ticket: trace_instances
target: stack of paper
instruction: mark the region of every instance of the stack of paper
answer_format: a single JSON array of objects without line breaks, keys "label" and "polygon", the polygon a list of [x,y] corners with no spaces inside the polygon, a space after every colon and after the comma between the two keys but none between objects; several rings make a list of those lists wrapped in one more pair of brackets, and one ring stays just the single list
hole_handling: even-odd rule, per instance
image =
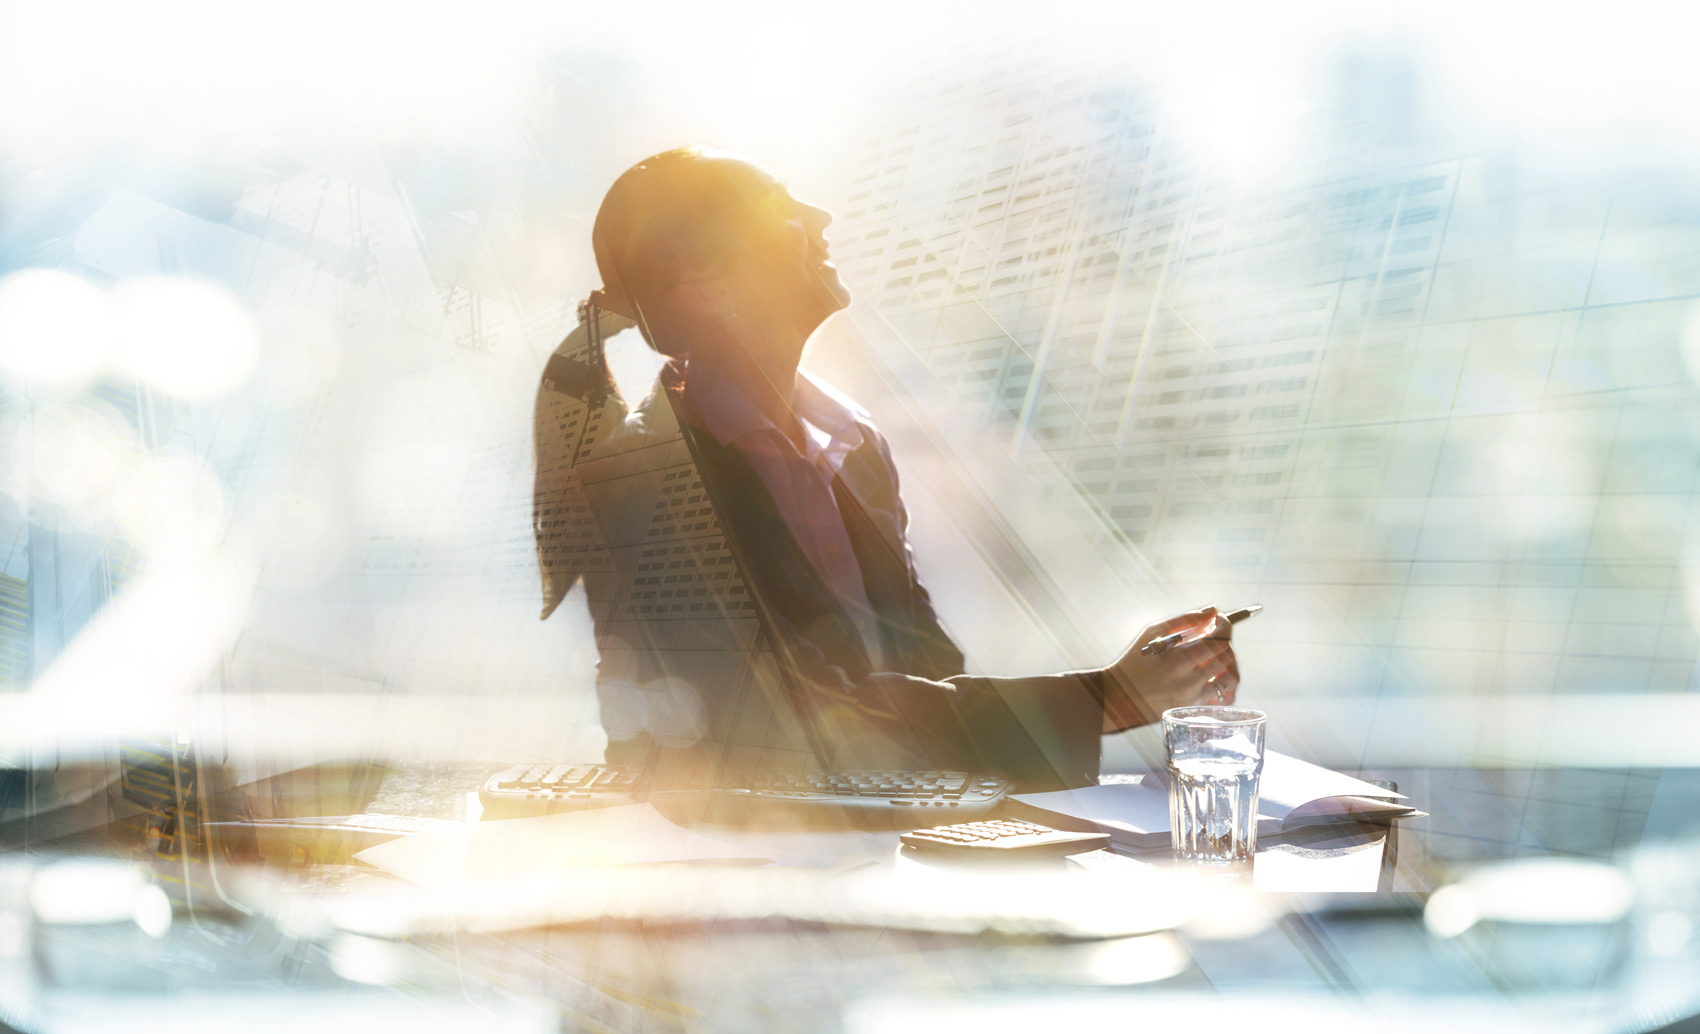
[{"label": "stack of paper", "polygon": [[[1375,785],[1272,751],[1266,753],[1260,785],[1258,836],[1271,836],[1303,824],[1338,822],[1381,822],[1421,814],[1403,802],[1403,796]],[[1135,848],[1157,848],[1169,844],[1170,821],[1168,788],[1161,779],[1148,774],[1136,782],[1013,796],[1016,811],[1024,817],[1059,828],[1109,833],[1114,841]]]}]

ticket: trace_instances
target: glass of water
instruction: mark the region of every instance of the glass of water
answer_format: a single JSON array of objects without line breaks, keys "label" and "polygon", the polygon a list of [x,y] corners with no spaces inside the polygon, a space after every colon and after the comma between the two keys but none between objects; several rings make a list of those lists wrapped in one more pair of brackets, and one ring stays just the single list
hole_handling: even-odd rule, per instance
[{"label": "glass of water", "polygon": [[1162,714],[1170,785],[1171,841],[1177,861],[1248,870],[1255,853],[1259,784],[1264,758],[1266,714],[1258,710],[1227,706],[1198,706],[1171,709]]}]

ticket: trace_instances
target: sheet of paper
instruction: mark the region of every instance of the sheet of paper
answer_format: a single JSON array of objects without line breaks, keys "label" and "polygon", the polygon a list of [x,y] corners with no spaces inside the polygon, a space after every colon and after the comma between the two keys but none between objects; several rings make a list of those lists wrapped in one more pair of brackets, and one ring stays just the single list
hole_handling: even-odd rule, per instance
[{"label": "sheet of paper", "polygon": [[[1372,784],[1273,751],[1267,752],[1260,786],[1259,833],[1277,832],[1290,816],[1295,821],[1347,817],[1348,812],[1362,818],[1385,818],[1413,813],[1408,805],[1364,799],[1403,797]],[[1136,781],[1044,793],[1014,795],[1015,800],[1049,814],[1081,821],[1128,843],[1138,844],[1167,836],[1169,830],[1168,789],[1162,782],[1148,775]]]},{"label": "sheet of paper", "polygon": [[1260,815],[1280,819],[1308,804],[1327,798],[1351,796],[1359,797],[1403,799],[1403,795],[1397,794],[1375,785],[1274,751],[1267,751],[1260,783]]},{"label": "sheet of paper", "polygon": [[1292,893],[1374,893],[1379,886],[1385,847],[1383,840],[1326,848],[1275,844],[1259,850],[1254,865],[1254,886],[1257,891]]},{"label": "sheet of paper", "polygon": [[442,889],[504,881],[517,882],[571,868],[599,868],[679,862],[725,862],[760,863],[772,860],[766,855],[737,844],[715,841],[670,822],[647,803],[531,818],[459,824],[393,840],[357,853],[354,858],[421,886]]},{"label": "sheet of paper", "polygon": [[1105,849],[1101,849],[1069,856],[1066,860],[1069,866],[1100,876],[1118,879],[1147,876],[1158,868],[1153,864]]},{"label": "sheet of paper", "polygon": [[1113,838],[1136,844],[1154,837],[1166,838],[1169,830],[1169,802],[1167,789],[1153,779],[1143,778],[1137,782],[1094,786],[1051,792],[1013,795],[1014,800],[1059,819],[1071,819],[1111,834]]}]

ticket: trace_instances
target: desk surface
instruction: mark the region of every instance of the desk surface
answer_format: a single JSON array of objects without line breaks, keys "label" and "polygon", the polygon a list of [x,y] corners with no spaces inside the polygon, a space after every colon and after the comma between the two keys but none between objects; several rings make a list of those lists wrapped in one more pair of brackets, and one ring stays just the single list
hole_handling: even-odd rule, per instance
[{"label": "desk surface", "polygon": [[[488,935],[460,931],[398,940],[291,929],[288,915],[203,912],[154,941],[130,926],[37,926],[26,931],[29,951],[17,947],[28,874],[56,857],[135,852],[122,836],[70,838],[0,855],[0,1019],[25,1029],[102,1029],[146,1001],[156,1017],[191,1006],[243,1016],[285,995],[298,1025],[315,1015],[392,1017],[403,1001],[417,1029],[507,1029],[676,1030],[882,1030],[960,1025],[967,1017],[1090,1016],[1107,1007],[1183,1017],[1205,996],[1253,995],[1263,1007],[1319,1018],[1346,998],[1387,1003],[1386,1025],[1460,1026],[1455,1014],[1492,1018],[1495,1029],[1647,1030],[1699,1009],[1700,813],[1700,772],[1388,770],[1360,774],[1393,781],[1428,817],[1405,821],[1391,839],[1379,828],[1314,833],[1262,844],[1258,884],[1274,907],[1262,923],[1205,923],[1147,936],[1092,940],[749,920],[657,924],[613,918]],[[1425,896],[1485,863],[1555,856],[1613,861],[1634,875],[1638,898],[1629,919],[1601,924],[1484,924],[1448,940],[1431,935],[1421,920]],[[393,770],[367,810],[458,819],[484,768],[422,765]],[[362,866],[327,866],[294,875],[296,890],[341,893],[400,885]],[[891,843],[868,850],[895,865]]]}]

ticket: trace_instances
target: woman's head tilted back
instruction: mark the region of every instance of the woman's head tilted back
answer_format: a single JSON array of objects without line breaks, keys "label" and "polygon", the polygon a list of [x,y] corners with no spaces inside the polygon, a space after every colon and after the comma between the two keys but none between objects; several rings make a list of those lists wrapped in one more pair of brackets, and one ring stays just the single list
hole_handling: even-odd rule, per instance
[{"label": "woman's head tilted back", "polygon": [[593,229],[593,248],[604,286],[597,302],[638,321],[654,348],[677,356],[731,336],[747,349],[777,347],[771,341],[800,335],[796,349],[825,317],[848,303],[849,294],[829,260],[821,232],[830,221],[829,213],[793,199],[778,176],[751,159],[714,149],[693,147],[664,152],[635,165],[616,180],[601,205]]}]

